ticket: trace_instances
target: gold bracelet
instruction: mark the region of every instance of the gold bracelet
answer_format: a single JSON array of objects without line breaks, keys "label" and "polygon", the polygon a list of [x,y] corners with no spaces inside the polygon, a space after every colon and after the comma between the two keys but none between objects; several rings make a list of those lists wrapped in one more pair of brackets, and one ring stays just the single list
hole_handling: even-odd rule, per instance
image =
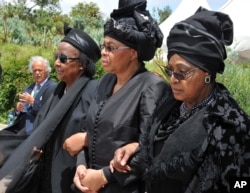
[{"label": "gold bracelet", "polygon": [[100,170],[100,171],[103,181],[105,182],[103,186],[108,183],[108,181],[104,174],[103,169]]}]

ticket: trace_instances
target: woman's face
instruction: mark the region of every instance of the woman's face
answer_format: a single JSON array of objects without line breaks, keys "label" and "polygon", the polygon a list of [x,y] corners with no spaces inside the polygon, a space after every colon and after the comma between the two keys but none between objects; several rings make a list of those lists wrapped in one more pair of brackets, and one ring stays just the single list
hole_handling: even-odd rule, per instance
[{"label": "woman's face", "polygon": [[[175,99],[186,102],[187,106],[191,107],[198,104],[204,100],[209,94],[211,90],[211,84],[209,84],[205,83],[205,77],[209,75],[209,73],[204,71],[193,65],[189,62],[177,54],[174,54],[170,59],[167,68],[169,70],[169,74],[171,75],[170,79],[170,83]],[[185,76],[184,80],[177,80],[182,78],[181,77],[174,73],[180,73]]]},{"label": "woman's face", "polygon": [[106,36],[104,39],[104,42],[101,49],[101,56],[102,54],[101,61],[102,65],[105,71],[111,73],[118,74],[127,71],[132,63],[131,61],[133,60],[132,58],[135,51],[136,50],[134,50],[130,48],[118,41],[110,37]]},{"label": "woman's face", "polygon": [[54,64],[58,79],[61,81],[63,81],[69,86],[77,79],[79,78],[82,73],[83,70],[80,64],[79,59],[80,52],[74,47],[70,44],[66,42],[62,42],[58,44],[57,52],[55,58],[55,62]]}]

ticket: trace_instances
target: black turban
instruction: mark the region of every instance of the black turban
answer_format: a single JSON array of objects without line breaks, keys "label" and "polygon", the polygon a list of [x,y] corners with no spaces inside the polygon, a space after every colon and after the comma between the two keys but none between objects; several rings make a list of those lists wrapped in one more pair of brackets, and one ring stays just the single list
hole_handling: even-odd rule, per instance
[{"label": "black turban", "polygon": [[70,44],[76,48],[81,52],[85,54],[95,63],[99,60],[101,56],[100,49],[94,40],[86,33],[79,29],[69,28],[71,27],[65,27],[64,30],[65,37],[60,41],[62,42],[66,42]]},{"label": "black turban", "polygon": [[113,38],[138,51],[138,59],[141,61],[147,61],[153,58],[157,48],[161,47],[163,38],[163,35],[159,27],[150,14],[146,9],[147,0],[119,0],[119,8],[114,10],[110,15],[111,19],[104,25],[104,36],[108,36]]},{"label": "black turban", "polygon": [[220,12],[210,11],[200,7],[193,16],[190,17],[183,21],[176,23],[170,31],[169,35],[167,39],[168,55],[168,60],[175,52],[181,56],[191,63],[200,68],[214,75],[217,73],[223,73],[225,64],[224,65],[224,61],[227,57],[225,45],[230,45],[233,40],[233,24],[229,16],[225,14]]}]

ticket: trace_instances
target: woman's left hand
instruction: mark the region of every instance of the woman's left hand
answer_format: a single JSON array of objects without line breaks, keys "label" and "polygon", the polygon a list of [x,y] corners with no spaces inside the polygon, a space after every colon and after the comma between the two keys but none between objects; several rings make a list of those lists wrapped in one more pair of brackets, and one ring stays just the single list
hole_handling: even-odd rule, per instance
[{"label": "woman's left hand", "polygon": [[82,184],[82,181],[85,177],[87,173],[87,168],[83,165],[79,165],[76,170],[75,175],[73,179],[74,185],[75,183],[76,188],[82,192],[87,193],[96,193],[96,191],[91,191],[90,188]]},{"label": "woman's left hand", "polygon": [[84,186],[89,188],[89,190],[93,191],[97,191],[102,188],[106,183],[107,185],[107,181],[106,181],[102,170],[87,169],[87,172],[85,177],[81,179],[81,184]]}]

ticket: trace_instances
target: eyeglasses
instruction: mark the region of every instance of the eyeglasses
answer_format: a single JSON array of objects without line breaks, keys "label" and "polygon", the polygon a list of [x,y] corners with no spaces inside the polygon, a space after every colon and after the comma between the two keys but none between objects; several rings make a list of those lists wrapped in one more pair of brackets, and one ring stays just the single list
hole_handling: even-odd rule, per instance
[{"label": "eyeglasses", "polygon": [[59,59],[60,63],[66,64],[68,60],[79,60],[79,58],[71,58],[63,54],[55,54],[55,60]]},{"label": "eyeglasses", "polygon": [[117,47],[111,46],[107,46],[103,44],[101,44],[100,47],[101,50],[105,49],[105,51],[110,52],[112,52],[124,49],[130,49],[130,47],[125,46]]},{"label": "eyeglasses", "polygon": [[171,77],[173,74],[174,78],[176,78],[178,80],[185,80],[191,76],[194,71],[198,70],[198,68],[194,68],[188,71],[184,72],[175,72],[170,69],[171,68],[165,67],[165,70],[168,76]]}]

